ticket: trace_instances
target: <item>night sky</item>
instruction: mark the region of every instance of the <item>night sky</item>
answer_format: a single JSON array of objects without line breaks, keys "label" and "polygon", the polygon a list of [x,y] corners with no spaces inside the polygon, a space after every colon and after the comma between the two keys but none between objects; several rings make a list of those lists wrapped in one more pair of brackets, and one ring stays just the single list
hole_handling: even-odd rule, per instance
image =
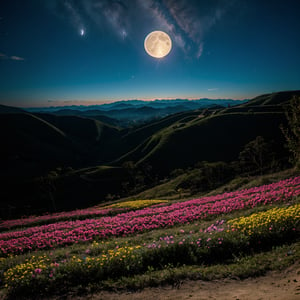
[{"label": "night sky", "polygon": [[[244,99],[271,92],[300,89],[300,0],[279,1],[275,0],[110,0],[0,0],[0,104],[19,106],[46,106],[101,103],[110,101],[131,99],[212,98],[221,98]],[[172,39],[173,48],[167,57],[159,59],[149,56],[144,49],[144,38],[153,30],[164,30]]]}]

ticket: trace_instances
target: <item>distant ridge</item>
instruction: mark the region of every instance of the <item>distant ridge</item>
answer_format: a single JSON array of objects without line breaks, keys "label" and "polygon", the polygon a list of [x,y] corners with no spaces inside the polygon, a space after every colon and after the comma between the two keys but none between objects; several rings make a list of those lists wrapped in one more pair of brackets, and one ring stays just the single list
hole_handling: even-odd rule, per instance
[{"label": "distant ridge", "polygon": [[195,109],[213,105],[220,105],[225,107],[229,105],[238,105],[250,101],[247,99],[242,100],[224,99],[214,99],[203,98],[194,100],[182,99],[175,99],[167,100],[165,99],[148,101],[150,100],[123,100],[110,103],[99,104],[95,105],[72,105],[60,106],[38,107],[34,107],[24,108],[24,110],[31,112],[52,112],[59,111],[64,109],[73,110],[85,111],[90,110],[98,110],[102,111],[117,110],[121,110],[133,108],[149,107],[156,108],[163,108],[181,105],[190,107]]},{"label": "distant ridge", "polygon": [[116,120],[107,120],[110,125],[118,125],[122,127],[135,126],[147,122],[159,119],[175,113],[215,107],[223,108],[236,106],[244,103],[248,100],[216,99],[211,99],[203,98],[205,99],[191,100],[184,99],[164,100],[157,100],[151,101],[137,100],[119,101],[107,104],[103,104],[86,106],[81,105],[77,106],[73,105],[72,106],[54,107],[42,107],[26,108],[27,111],[31,113],[49,113],[61,116],[71,115],[92,118],[102,120],[99,116],[106,117]]}]

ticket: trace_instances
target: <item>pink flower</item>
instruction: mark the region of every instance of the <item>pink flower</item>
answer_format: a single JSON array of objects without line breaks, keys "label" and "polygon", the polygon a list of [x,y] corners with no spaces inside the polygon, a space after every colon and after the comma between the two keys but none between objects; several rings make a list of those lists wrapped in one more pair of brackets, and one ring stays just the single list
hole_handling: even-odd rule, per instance
[{"label": "pink flower", "polygon": [[36,270],[35,268],[35,273],[38,274],[40,274],[42,271],[42,269],[38,268]]}]

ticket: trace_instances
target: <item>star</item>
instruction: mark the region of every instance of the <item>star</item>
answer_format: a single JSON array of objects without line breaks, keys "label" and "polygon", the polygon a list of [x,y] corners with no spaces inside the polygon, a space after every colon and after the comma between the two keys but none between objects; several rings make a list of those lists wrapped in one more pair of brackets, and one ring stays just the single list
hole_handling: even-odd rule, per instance
[{"label": "star", "polygon": [[79,34],[81,35],[79,36],[84,36],[85,34],[85,30],[82,28],[81,27]]}]

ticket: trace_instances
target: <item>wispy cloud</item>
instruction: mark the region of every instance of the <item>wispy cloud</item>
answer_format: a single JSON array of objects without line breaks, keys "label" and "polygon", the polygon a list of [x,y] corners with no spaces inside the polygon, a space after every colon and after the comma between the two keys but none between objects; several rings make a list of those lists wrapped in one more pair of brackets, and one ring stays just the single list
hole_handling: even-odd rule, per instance
[{"label": "wispy cloud", "polygon": [[217,0],[213,1],[201,0],[99,0],[48,0],[47,3],[58,15],[68,19],[70,23],[74,26],[79,34],[83,29],[86,30],[87,24],[95,23],[104,33],[108,27],[122,39],[126,39],[133,32],[138,30],[139,19],[142,18],[149,20],[152,26],[164,30],[170,34],[174,43],[187,55],[199,58],[203,54],[204,48],[204,39],[209,30],[219,22],[232,2],[237,0]]},{"label": "wispy cloud", "polygon": [[24,61],[25,59],[21,57],[17,56],[10,56],[11,61],[12,60],[19,61]]},{"label": "wispy cloud", "polygon": [[215,91],[219,90],[219,88],[209,88],[208,91]]},{"label": "wispy cloud", "polygon": [[22,61],[26,60],[22,57],[16,56],[9,56],[3,53],[0,53],[0,59],[7,60]]}]

